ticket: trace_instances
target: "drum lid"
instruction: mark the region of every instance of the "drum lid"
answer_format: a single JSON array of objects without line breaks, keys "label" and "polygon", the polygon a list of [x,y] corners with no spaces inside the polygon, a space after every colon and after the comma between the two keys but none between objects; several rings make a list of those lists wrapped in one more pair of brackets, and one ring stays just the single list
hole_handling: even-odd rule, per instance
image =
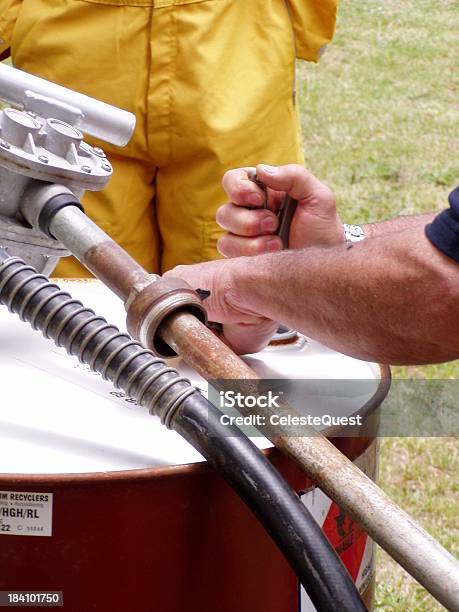
[{"label": "drum lid", "polygon": [[[189,464],[203,461],[202,456],[177,434],[166,429],[159,421],[106,381],[47,340],[1,305],[0,310],[0,449],[0,473],[75,473],[109,471]],[[355,398],[346,409],[350,415],[366,402],[378,388],[379,366],[346,357],[301,337],[294,344],[266,348],[263,352],[245,358],[262,377],[270,378],[357,378],[374,380],[374,388],[367,397]],[[98,281],[59,281],[60,287],[125,331],[125,312],[122,302]],[[206,394],[207,383],[177,358],[172,363]],[[271,446],[265,438],[258,437],[253,440],[261,449]]]}]

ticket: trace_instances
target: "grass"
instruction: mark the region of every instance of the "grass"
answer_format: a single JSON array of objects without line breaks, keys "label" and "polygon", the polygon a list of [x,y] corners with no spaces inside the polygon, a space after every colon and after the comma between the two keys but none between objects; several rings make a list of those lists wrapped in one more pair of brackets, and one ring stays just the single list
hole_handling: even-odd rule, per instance
[{"label": "grass", "polygon": [[[457,509],[458,489],[457,475],[459,468],[457,439],[443,438],[387,438],[382,440],[380,472],[380,486],[420,524],[454,554],[458,554],[458,513]],[[378,548],[377,561],[377,573],[376,606],[377,610],[396,611],[429,611],[445,610],[428,593],[382,550]]]},{"label": "grass", "polygon": [[[459,73],[457,69],[459,53],[459,2],[455,0],[342,0],[336,36],[317,66],[302,62],[298,65],[297,82],[307,163],[311,170],[331,185],[337,194],[339,207],[345,221],[355,223],[374,221],[402,214],[411,214],[446,208],[448,192],[459,183]],[[381,487],[450,551],[458,553],[458,447],[456,438],[388,438],[382,440],[380,481]],[[444,609],[380,549],[377,558],[376,609],[395,611],[430,611]],[[400,378],[459,378],[459,360],[448,364],[422,367],[393,368],[393,376]]]}]

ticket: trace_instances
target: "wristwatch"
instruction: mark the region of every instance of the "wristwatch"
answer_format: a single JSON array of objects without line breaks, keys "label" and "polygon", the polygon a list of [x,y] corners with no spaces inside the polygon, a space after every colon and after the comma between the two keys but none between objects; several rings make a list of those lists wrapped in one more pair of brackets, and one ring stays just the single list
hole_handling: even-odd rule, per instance
[{"label": "wristwatch", "polygon": [[344,236],[346,243],[352,243],[361,241],[365,239],[364,229],[360,226],[356,225],[343,224]]}]

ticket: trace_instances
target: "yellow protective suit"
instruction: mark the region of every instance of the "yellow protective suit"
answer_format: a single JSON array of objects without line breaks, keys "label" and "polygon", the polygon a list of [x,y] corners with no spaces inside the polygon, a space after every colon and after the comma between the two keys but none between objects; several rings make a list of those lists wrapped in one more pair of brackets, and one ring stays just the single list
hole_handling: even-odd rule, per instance
[{"label": "yellow protective suit", "polygon": [[[198,262],[216,257],[216,242],[220,232],[215,222],[215,210],[226,199],[220,185],[221,175],[230,168],[262,162],[276,164],[302,160],[302,145],[295,103],[295,56],[314,61],[333,34],[337,0],[0,0],[0,53],[10,47],[14,66],[136,113],[137,127],[131,143],[123,150],[96,142],[107,151],[115,172],[104,192],[87,193],[83,201],[88,214],[150,271],[164,270],[178,264]],[[86,274],[78,262],[64,259],[57,271],[58,275],[79,276]]]}]

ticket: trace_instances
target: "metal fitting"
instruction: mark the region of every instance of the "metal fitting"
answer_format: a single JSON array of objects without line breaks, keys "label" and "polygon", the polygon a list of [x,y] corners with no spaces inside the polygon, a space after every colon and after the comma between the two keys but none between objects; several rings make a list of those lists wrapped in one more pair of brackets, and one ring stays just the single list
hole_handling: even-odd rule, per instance
[{"label": "metal fitting", "polygon": [[[73,189],[77,188],[96,191],[103,188],[112,174],[112,169],[105,156],[95,153],[94,149],[83,140],[83,134],[76,126],[55,117],[45,115],[33,117],[27,112],[12,108],[0,109],[0,167],[14,173],[34,179],[65,184]],[[55,108],[42,109],[51,113]]]},{"label": "metal fitting", "polygon": [[[49,224],[54,215],[55,209],[59,210],[63,207],[62,200],[71,205],[75,205],[82,210],[81,205],[73,192],[65,186],[57,184],[47,183],[39,181],[31,181],[29,185],[24,192],[21,203],[20,212],[26,220],[35,230],[40,231],[46,236],[53,238],[49,230]],[[49,205],[59,200],[59,204],[57,207]]]},{"label": "metal fitting", "polygon": [[106,155],[103,149],[99,147],[93,147],[92,151],[93,151],[94,154],[100,157],[106,157]]},{"label": "metal fitting", "polygon": [[105,141],[121,146],[126,145],[132,136],[135,126],[135,115],[84,95],[6,65],[0,63],[0,99],[43,117],[53,117],[80,128],[83,132]]},{"label": "metal fitting", "polygon": [[160,337],[159,328],[168,316],[177,311],[185,311],[193,314],[205,324],[207,321],[206,312],[197,293],[183,279],[169,277],[151,281],[146,285],[142,283],[134,287],[125,305],[127,312],[127,328],[130,334],[145,346],[150,349],[157,355],[163,357],[171,357],[176,356],[176,352]]}]

